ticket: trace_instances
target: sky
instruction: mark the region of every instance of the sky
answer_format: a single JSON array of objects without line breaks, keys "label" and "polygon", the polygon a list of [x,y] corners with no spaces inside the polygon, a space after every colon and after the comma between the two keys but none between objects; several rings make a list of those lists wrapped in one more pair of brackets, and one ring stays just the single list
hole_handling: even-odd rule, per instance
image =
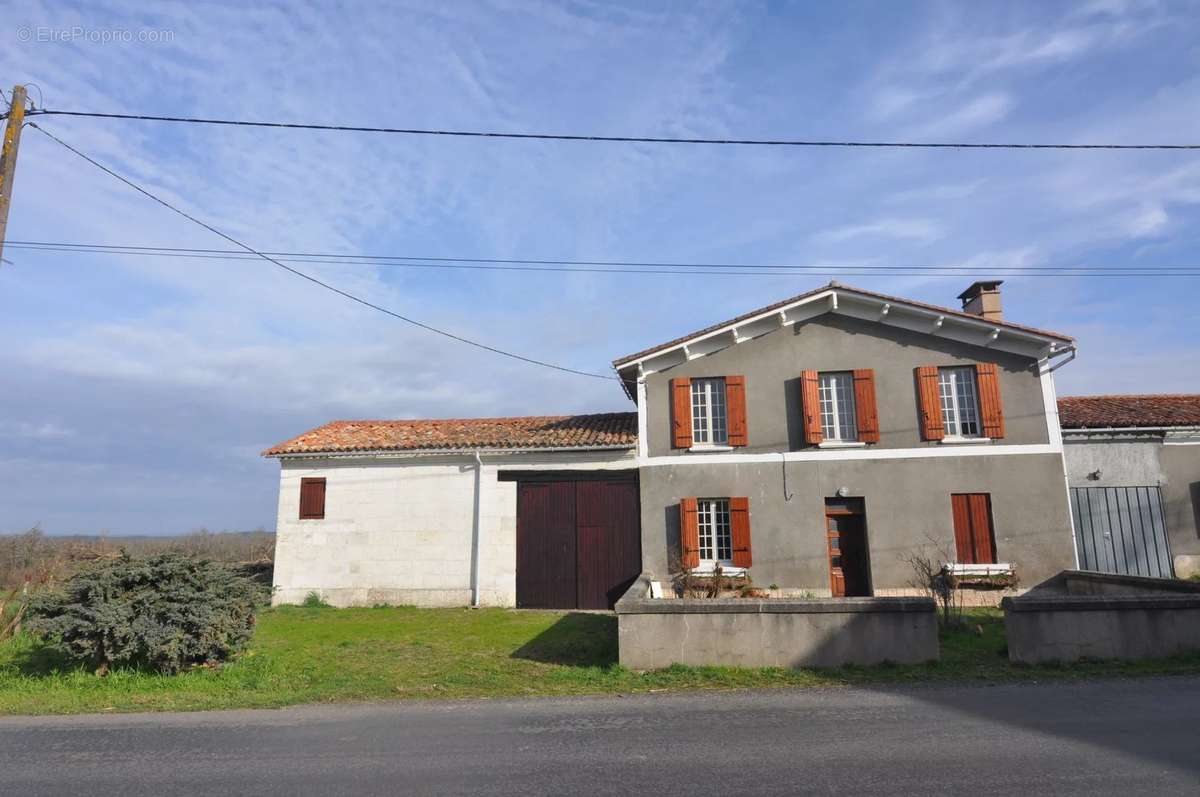
[{"label": "sky", "polygon": [[[1173,143],[1200,142],[1200,4],[1118,1],[1080,3],[460,2],[86,3],[0,2],[0,88],[28,82],[39,106],[58,109],[389,126],[686,137]],[[1191,152],[852,150],[521,141],[267,130],[46,116],[38,124],[204,221],[260,249],[353,254],[702,262],[793,263],[963,266],[975,271],[1011,265],[1186,265],[1200,263],[1200,160]],[[466,347],[348,302],[262,262],[32,252],[9,247],[0,282],[0,532],[165,534],[274,527],[279,465],[258,452],[331,419],[498,416],[633,410],[618,384],[542,369]],[[825,283],[829,273],[762,277],[515,272],[311,264],[311,273],[381,305],[491,345],[583,370],[605,372],[612,359]],[[1080,357],[1057,373],[1059,394],[1200,391],[1200,278],[1011,278],[1003,285],[1006,318],[1078,337]],[[9,240],[227,249],[227,242],[165,210],[26,127],[8,229]],[[847,284],[953,307],[969,277],[842,276]]]}]

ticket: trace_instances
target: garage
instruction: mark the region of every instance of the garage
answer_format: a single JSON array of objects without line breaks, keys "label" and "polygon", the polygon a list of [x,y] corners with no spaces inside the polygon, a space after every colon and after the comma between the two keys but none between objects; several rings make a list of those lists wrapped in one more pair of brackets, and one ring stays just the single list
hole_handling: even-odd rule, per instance
[{"label": "garage", "polygon": [[639,574],[641,562],[639,497],[636,473],[591,473],[517,476],[516,601],[520,608],[578,609],[609,609]]}]

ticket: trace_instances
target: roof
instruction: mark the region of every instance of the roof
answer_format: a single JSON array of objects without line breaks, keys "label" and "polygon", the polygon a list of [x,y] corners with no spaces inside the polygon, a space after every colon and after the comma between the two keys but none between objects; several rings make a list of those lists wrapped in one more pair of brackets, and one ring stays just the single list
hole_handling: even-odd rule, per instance
[{"label": "roof", "polygon": [[[835,289],[899,305],[906,305],[934,312],[943,315],[979,322],[983,320],[980,316],[962,311],[908,299],[891,296],[831,281],[827,284],[806,292],[754,310],[675,339],[614,360],[613,365],[618,369],[631,362],[719,330],[780,309],[828,290]],[[1075,340],[1070,336],[1001,320],[986,320],[987,324],[1071,343]]]},{"label": "roof", "polygon": [[1107,395],[1062,397],[1058,402],[1060,425],[1063,429],[1195,426],[1200,426],[1200,394],[1159,394],[1155,395]]},{"label": "roof", "polygon": [[264,451],[262,456],[363,451],[417,451],[487,449],[491,450],[633,448],[637,441],[637,414],[632,412],[581,415],[429,420],[388,420],[332,421]]}]

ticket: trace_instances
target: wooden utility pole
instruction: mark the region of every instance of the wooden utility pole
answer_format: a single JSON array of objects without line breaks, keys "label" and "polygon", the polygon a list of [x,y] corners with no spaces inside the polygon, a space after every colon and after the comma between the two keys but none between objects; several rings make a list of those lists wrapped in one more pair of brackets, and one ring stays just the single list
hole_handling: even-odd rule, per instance
[{"label": "wooden utility pole", "polygon": [[24,122],[26,97],[26,88],[20,84],[13,87],[10,107],[0,155],[0,264],[2,259],[16,163],[21,133]]}]

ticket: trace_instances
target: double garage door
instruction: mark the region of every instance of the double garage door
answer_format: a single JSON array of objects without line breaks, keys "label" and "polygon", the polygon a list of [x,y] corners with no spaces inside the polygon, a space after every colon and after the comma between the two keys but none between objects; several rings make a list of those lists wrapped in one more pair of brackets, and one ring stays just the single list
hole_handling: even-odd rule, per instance
[{"label": "double garage door", "polygon": [[517,479],[517,555],[516,584],[518,608],[609,609],[639,574],[641,564],[639,500],[636,476],[613,478],[600,475],[550,479]]}]

